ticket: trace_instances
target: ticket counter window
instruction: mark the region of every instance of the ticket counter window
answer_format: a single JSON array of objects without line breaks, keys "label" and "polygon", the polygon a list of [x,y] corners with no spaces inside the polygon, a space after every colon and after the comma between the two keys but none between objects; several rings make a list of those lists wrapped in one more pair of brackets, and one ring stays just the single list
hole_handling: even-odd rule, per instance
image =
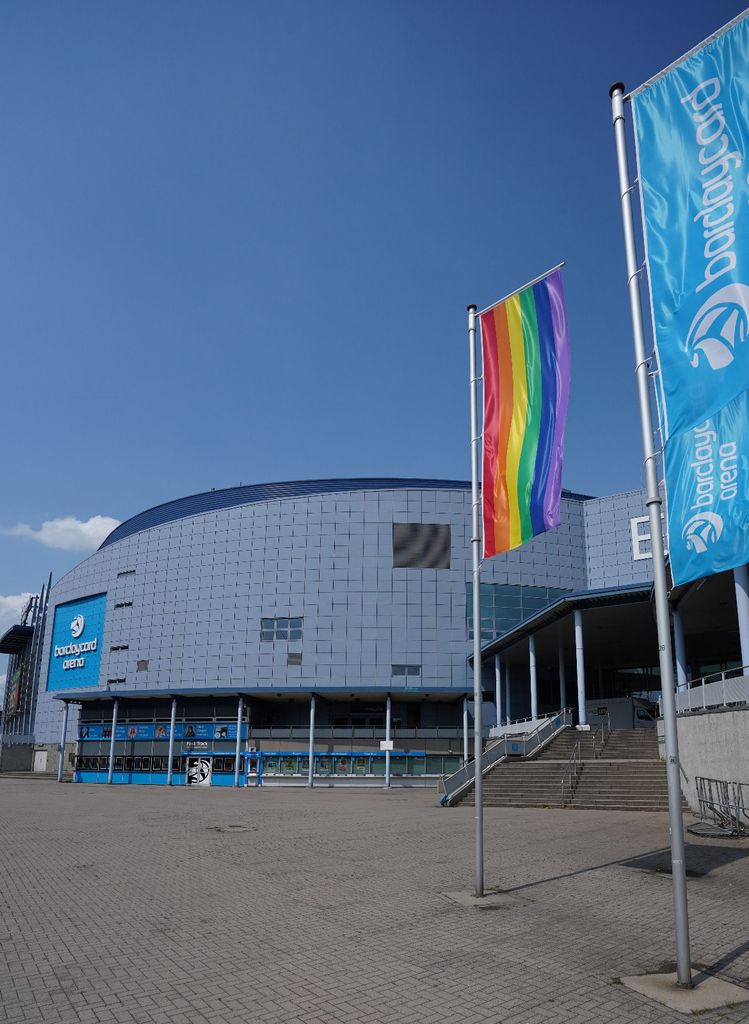
[{"label": "ticket counter window", "polygon": [[335,774],[339,776],[346,776],[351,774],[351,758],[347,756],[336,756],[335,761]]},{"label": "ticket counter window", "polygon": [[141,770],[144,771],[150,771],[151,765],[151,757],[147,756],[142,757]]},{"label": "ticket counter window", "polygon": [[214,772],[224,772],[224,757],[214,757],[212,767]]},{"label": "ticket counter window", "polygon": [[114,769],[118,771],[122,771],[124,766],[124,757],[120,755],[115,757],[114,762]]},{"label": "ticket counter window", "polygon": [[451,774],[459,769],[461,765],[461,760],[459,756],[455,755],[443,756],[442,774]]},{"label": "ticket counter window", "polygon": [[177,755],[172,757],[172,768],[173,772],[179,772],[181,767],[180,762],[180,757],[181,756]]},{"label": "ticket counter window", "polygon": [[332,757],[326,756],[317,758],[316,773],[322,776],[326,776],[332,774]]},{"label": "ticket counter window", "polygon": [[410,774],[413,776],[423,775],[425,772],[425,757],[415,756],[417,757],[409,757],[408,760]]},{"label": "ticket counter window", "polygon": [[108,770],[109,764],[109,757],[100,755],[98,759],[98,766],[99,770]]},{"label": "ticket counter window", "polygon": [[271,756],[264,759],[263,769],[265,773],[272,774],[279,774],[279,757]]},{"label": "ticket counter window", "polygon": [[309,756],[299,758],[299,769],[302,774],[308,774],[309,768]]},{"label": "ticket counter window", "polygon": [[356,776],[364,776],[369,774],[369,757],[363,756],[357,756],[354,758],[353,773]]},{"label": "ticket counter window", "polygon": [[129,772],[134,770],[134,758],[131,756],[125,756],[124,763],[124,769]]},{"label": "ticket counter window", "polygon": [[408,758],[404,756],[391,756],[391,774],[394,776],[405,776],[408,772]]},{"label": "ticket counter window", "polygon": [[280,769],[282,775],[292,775],[296,773],[297,769],[297,758],[292,756],[287,756],[282,758],[281,757]]},{"label": "ticket counter window", "polygon": [[161,772],[161,771],[165,770],[165,758],[161,756],[153,756],[151,760],[152,770]]},{"label": "ticket counter window", "polygon": [[376,776],[384,777],[385,773],[385,758],[384,754],[379,756],[373,756],[371,759],[371,773]]}]

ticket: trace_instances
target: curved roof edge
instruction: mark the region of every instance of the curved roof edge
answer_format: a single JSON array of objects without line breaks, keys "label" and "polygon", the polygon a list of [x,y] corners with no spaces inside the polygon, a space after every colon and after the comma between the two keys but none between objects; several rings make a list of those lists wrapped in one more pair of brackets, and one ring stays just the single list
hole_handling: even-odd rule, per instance
[{"label": "curved roof edge", "polygon": [[[356,491],[407,489],[433,490],[450,489],[471,490],[471,481],[435,479],[404,478],[334,478],[313,480],[280,482],[239,486],[208,491],[166,502],[137,514],[119,525],[104,540],[98,550],[147,529],[204,513],[265,501],[287,498]],[[563,491],[565,497],[587,501],[589,496]]]}]

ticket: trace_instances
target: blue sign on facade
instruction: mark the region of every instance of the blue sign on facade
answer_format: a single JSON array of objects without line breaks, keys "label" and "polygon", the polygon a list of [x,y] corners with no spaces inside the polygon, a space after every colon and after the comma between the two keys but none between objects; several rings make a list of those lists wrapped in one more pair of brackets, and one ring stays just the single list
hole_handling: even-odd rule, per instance
[{"label": "blue sign on facade", "polygon": [[106,604],[106,593],[58,605],[55,610],[47,686],[47,690],[78,689],[98,686]]},{"label": "blue sign on facade", "polygon": [[749,178],[749,18],[745,14],[718,36],[633,95],[654,329],[662,392],[660,408],[664,441],[670,559],[675,583],[682,583],[749,562]]},{"label": "blue sign on facade", "polygon": [[[175,740],[236,740],[237,734],[236,722],[187,723],[175,724]],[[117,725],[115,739],[119,741],[124,740],[169,740],[170,725],[166,723],[144,723],[128,724]],[[111,738],[111,724],[84,724],[79,726],[79,738],[83,740],[99,740]],[[241,739],[247,739],[247,726],[242,724]]]}]

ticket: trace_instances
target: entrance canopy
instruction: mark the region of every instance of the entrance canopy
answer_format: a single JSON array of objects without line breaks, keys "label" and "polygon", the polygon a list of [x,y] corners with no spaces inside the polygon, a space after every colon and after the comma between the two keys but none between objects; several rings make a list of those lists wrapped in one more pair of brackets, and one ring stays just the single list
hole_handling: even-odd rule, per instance
[{"label": "entrance canopy", "polygon": [[650,585],[639,584],[620,588],[579,592],[565,596],[488,643],[482,647],[482,661],[488,661],[498,654],[505,664],[528,665],[528,637],[535,636],[538,666],[558,666],[560,646],[572,664],[575,649],[574,612],[581,611],[583,620],[586,664],[590,667],[631,668],[658,664],[657,634]]}]

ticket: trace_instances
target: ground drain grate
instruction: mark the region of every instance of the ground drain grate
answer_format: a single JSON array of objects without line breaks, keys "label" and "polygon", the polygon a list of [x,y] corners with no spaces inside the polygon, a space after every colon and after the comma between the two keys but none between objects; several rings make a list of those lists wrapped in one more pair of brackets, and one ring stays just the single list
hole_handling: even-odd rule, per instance
[{"label": "ground drain grate", "polygon": [[222,833],[234,833],[254,831],[255,827],[254,826],[239,824],[231,824],[224,826],[209,826],[206,830]]}]

